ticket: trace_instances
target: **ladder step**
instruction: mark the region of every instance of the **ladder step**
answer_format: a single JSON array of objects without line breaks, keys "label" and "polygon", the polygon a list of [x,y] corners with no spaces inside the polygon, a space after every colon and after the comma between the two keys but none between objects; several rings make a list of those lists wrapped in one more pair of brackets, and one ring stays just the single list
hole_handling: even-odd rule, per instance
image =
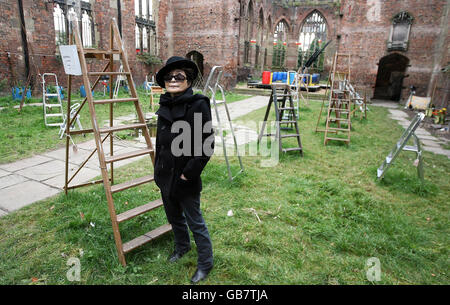
[{"label": "ladder step", "polygon": [[328,108],[328,110],[332,110],[339,111],[342,113],[349,113],[349,111],[348,110],[344,110],[339,108]]},{"label": "ladder step", "polygon": [[350,122],[351,120],[348,118],[337,118],[329,117],[329,120],[338,121],[346,121]]},{"label": "ladder step", "polygon": [[88,72],[88,75],[91,76],[100,76],[117,75],[131,75],[131,73],[129,72]]},{"label": "ladder step", "polygon": [[127,159],[143,155],[153,152],[153,150],[151,149],[143,149],[141,150],[135,151],[127,153],[105,157],[105,162],[107,163],[111,163],[126,159]]},{"label": "ladder step", "polygon": [[342,141],[349,142],[349,139],[343,138],[338,138],[326,137],[326,140],[331,140]]},{"label": "ladder step", "polygon": [[118,215],[117,216],[117,220],[119,223],[130,219],[142,214],[159,207],[163,205],[163,203],[161,199],[157,199],[159,200],[156,200],[146,204],[127,211]]},{"label": "ladder step", "polygon": [[47,97],[56,97],[59,95],[55,93],[45,93],[47,94],[43,94]]},{"label": "ladder step", "polygon": [[62,105],[60,104],[50,104],[46,103],[45,106],[50,108],[55,107],[61,107],[62,109]]},{"label": "ladder step", "polygon": [[328,128],[328,130],[344,131],[351,131],[349,129],[345,128]]},{"label": "ladder step", "polygon": [[300,135],[298,134],[288,134],[286,135],[281,135],[281,138],[298,137],[300,137]]},{"label": "ladder step", "polygon": [[298,147],[294,147],[296,148],[290,148],[282,149],[283,152],[296,151],[302,151],[302,148]]},{"label": "ladder step", "polygon": [[277,108],[280,110],[295,110],[295,108],[291,107],[286,107],[282,108]]},{"label": "ladder step", "polygon": [[50,114],[45,114],[46,117],[61,117],[64,115],[60,113],[52,113]]},{"label": "ladder step", "polygon": [[102,55],[120,54],[120,51],[118,50],[104,50],[96,49],[84,48],[84,54],[93,55],[101,54]]},{"label": "ladder step", "polygon": [[50,127],[56,126],[60,126],[64,123],[47,123],[46,126],[52,126]]},{"label": "ladder step", "polygon": [[107,133],[119,131],[129,129],[136,129],[143,128],[147,125],[144,123],[140,123],[136,124],[122,125],[112,127],[104,128],[100,128],[99,131],[101,133]]},{"label": "ladder step", "polygon": [[128,242],[123,244],[123,253],[127,253],[136,248],[144,244],[149,242],[154,239],[166,233],[171,231],[172,229],[170,224],[166,224],[162,226],[147,233],[132,240]]},{"label": "ladder step", "polygon": [[137,98],[119,98],[117,99],[112,99],[96,100],[95,99],[94,104],[105,104],[112,103],[129,102],[136,102],[140,100]]},{"label": "ladder step", "polygon": [[132,187],[139,186],[139,185],[153,181],[154,179],[153,175],[147,175],[149,176],[140,177],[136,179],[125,182],[120,184],[112,185],[111,188],[111,193],[114,193],[122,191]]},{"label": "ladder step", "polygon": [[292,124],[290,123],[294,124],[292,123],[297,123],[297,121],[279,121],[280,124]]}]

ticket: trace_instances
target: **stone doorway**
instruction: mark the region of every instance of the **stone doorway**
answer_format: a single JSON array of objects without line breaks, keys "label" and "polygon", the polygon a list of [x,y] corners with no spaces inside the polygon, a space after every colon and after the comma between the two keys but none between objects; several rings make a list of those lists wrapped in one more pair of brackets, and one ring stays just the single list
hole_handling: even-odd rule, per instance
[{"label": "stone doorway", "polygon": [[402,55],[395,53],[386,56],[380,59],[378,66],[377,78],[374,93],[374,99],[384,99],[396,101],[400,101],[402,89],[403,80],[406,76],[405,73],[409,63],[409,59]]},{"label": "stone doorway", "polygon": [[202,76],[204,75],[204,68],[203,61],[204,63],[204,58],[202,54],[196,51],[190,51],[186,56],[186,58],[190,59],[196,63]]}]

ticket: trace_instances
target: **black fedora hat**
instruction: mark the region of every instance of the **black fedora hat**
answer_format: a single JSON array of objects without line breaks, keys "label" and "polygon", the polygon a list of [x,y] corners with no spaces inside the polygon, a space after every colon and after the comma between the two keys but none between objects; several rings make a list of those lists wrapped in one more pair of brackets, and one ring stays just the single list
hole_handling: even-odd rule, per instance
[{"label": "black fedora hat", "polygon": [[163,67],[157,72],[156,76],[156,80],[159,85],[163,88],[165,88],[164,76],[171,71],[175,69],[190,68],[194,70],[194,75],[192,81],[193,81],[197,78],[199,70],[198,69],[197,65],[192,61],[186,58],[178,56],[171,56],[167,61],[164,67]]}]

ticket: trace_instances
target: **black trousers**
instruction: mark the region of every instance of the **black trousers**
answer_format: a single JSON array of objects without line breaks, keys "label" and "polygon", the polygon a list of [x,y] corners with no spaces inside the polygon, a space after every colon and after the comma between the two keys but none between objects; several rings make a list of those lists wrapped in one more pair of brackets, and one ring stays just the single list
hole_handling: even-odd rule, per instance
[{"label": "black trousers", "polygon": [[190,249],[190,238],[188,228],[192,231],[197,248],[198,256],[198,268],[202,270],[207,270],[213,267],[213,259],[212,244],[207,227],[200,209],[200,193],[194,195],[188,194],[185,195],[181,198],[161,193],[166,214],[168,221],[172,226],[172,230],[174,234],[175,244],[175,250],[178,252],[184,252]]}]

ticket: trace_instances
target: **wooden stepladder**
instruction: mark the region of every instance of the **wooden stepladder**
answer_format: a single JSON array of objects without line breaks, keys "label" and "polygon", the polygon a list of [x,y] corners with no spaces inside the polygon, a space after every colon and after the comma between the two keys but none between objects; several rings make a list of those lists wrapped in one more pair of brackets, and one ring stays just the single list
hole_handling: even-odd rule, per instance
[{"label": "wooden stepladder", "polygon": [[[351,114],[350,116],[352,100],[350,95],[350,91],[347,86],[350,80],[350,62],[351,58],[350,54],[338,54],[336,51],[334,59],[331,76],[331,80],[326,123],[324,141],[325,146],[329,140],[338,141],[343,141],[348,145],[350,141],[351,119]],[[329,137],[329,133],[334,133],[333,137]]]},{"label": "wooden stepladder", "polygon": [[[162,206],[162,200],[158,199],[117,215],[114,203],[113,194],[137,186],[154,181],[153,175],[149,175],[118,184],[114,184],[113,166],[114,162],[139,156],[148,155],[154,165],[154,151],[150,136],[140,104],[118,27],[116,22],[113,18],[110,27],[110,45],[108,50],[88,49],[83,47],[78,28],[75,22],[72,27],[73,32],[70,36],[70,44],[76,43],[81,66],[83,81],[86,91],[86,97],[78,110],[78,113],[87,101],[92,123],[92,129],[86,129],[74,131],[69,129],[77,115],[70,116],[71,90],[72,76],[68,75],[68,117],[72,119],[67,125],[66,133],[67,137],[66,148],[66,168],[65,191],[75,188],[96,183],[103,183],[113,230],[114,237],[119,259],[122,265],[126,266],[125,254],[165,233],[171,231],[171,224],[166,224],[123,244],[118,224],[149,211]],[[71,134],[93,133],[96,147],[69,180],[68,176],[69,156],[69,139]],[[101,79],[105,75],[109,76],[111,85],[115,76],[126,76],[129,85],[131,98],[114,98],[111,87],[109,99],[94,100],[92,92]],[[140,129],[145,139],[147,148],[126,153],[114,155],[114,132],[130,129]],[[101,180],[91,182],[73,186],[69,186],[69,184],[95,152],[97,152],[102,176]],[[138,122],[133,124],[113,126],[113,104],[118,103],[126,103],[133,102],[136,110]],[[109,127],[101,127],[98,123],[95,106],[107,104],[110,109]],[[89,72],[85,58],[91,58],[101,60],[105,65],[101,72]],[[124,69],[120,71],[114,71],[114,55],[119,56]],[[108,137],[110,154],[106,156],[103,145]],[[95,82],[91,85],[91,76],[96,76]]]},{"label": "wooden stepladder", "polygon": [[[263,136],[275,137],[276,142],[278,142],[280,152],[299,151],[300,155],[303,156],[303,152],[295,108],[292,91],[289,84],[283,84],[272,84],[272,93],[269,100],[261,130],[258,136],[258,143],[260,142]],[[272,104],[274,105],[276,122],[276,129],[275,134],[271,133],[264,133]],[[297,138],[298,147],[286,148],[282,148],[282,139],[293,137]],[[295,133],[289,134],[281,134],[281,129],[294,129]],[[286,111],[288,115],[285,115]]]}]

